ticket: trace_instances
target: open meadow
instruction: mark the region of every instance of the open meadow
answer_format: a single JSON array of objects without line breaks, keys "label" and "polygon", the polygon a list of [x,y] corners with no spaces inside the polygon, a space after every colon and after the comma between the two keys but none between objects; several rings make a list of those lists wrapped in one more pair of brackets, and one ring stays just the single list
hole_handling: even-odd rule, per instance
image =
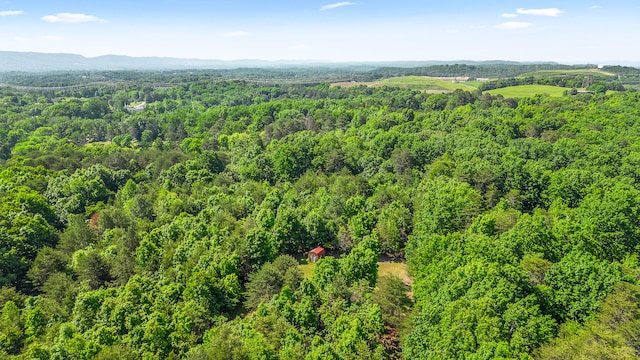
[{"label": "open meadow", "polygon": [[400,77],[395,77],[373,82],[342,82],[330,84],[332,86],[351,87],[363,85],[370,87],[380,87],[384,86],[399,87],[423,91],[429,93],[445,93],[452,92],[458,89],[469,91],[473,91],[477,90],[477,86],[465,82],[450,80],[444,80],[439,78],[423,76],[404,76]]},{"label": "open meadow", "polygon": [[[378,277],[389,275],[396,276],[402,279],[405,283],[410,284],[411,280],[408,274],[407,270],[407,266],[405,262],[392,261],[383,261],[378,261]],[[299,266],[303,273],[305,278],[309,279],[313,276],[313,272],[316,264],[308,262],[304,259]]]},{"label": "open meadow", "polygon": [[565,92],[571,90],[568,88],[555,86],[545,85],[520,85],[518,86],[513,86],[491,90],[484,92],[493,95],[501,95],[506,98],[515,98],[528,97],[533,96],[539,94],[545,94],[556,97],[563,96]]},{"label": "open meadow", "polygon": [[[385,86],[398,87],[422,91],[426,93],[449,93],[458,89],[473,92],[478,90],[482,82],[478,81],[466,81],[444,80],[440,78],[421,76],[403,76],[390,78],[372,82],[346,82],[332,83],[331,86],[349,87],[362,86],[373,87],[377,88]],[[547,94],[551,96],[563,96],[565,92],[571,88],[547,85],[519,85],[484,91],[492,95],[501,95],[507,98],[516,98],[532,96],[539,94]],[[555,75],[566,74],[571,70],[564,70],[562,71],[550,71]],[[585,72],[591,70],[576,70],[573,72]]]}]

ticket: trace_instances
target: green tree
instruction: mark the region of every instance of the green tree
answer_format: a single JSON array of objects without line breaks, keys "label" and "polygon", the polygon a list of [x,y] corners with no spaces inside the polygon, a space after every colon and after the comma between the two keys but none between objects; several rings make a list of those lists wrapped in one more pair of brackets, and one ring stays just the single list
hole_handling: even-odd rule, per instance
[{"label": "green tree", "polygon": [[408,295],[409,288],[401,278],[391,275],[386,275],[378,278],[377,286],[373,292],[372,297],[373,301],[380,307],[382,315],[382,320],[388,325],[395,328],[399,328],[408,314],[412,306],[412,302]]},{"label": "green tree", "polygon": [[57,232],[54,226],[57,225],[56,217],[42,196],[36,192],[25,187],[17,187],[5,192],[0,192],[0,285],[14,285],[21,289],[28,289],[26,274],[41,247],[54,246],[57,241]]},{"label": "green tree", "polygon": [[346,257],[340,259],[340,273],[344,278],[348,284],[352,284],[361,280],[365,281],[370,286],[374,286],[377,280],[378,268],[378,261],[380,254],[379,238],[375,235],[365,237],[362,241],[357,244]]},{"label": "green tree", "polygon": [[0,318],[0,350],[13,355],[18,354],[22,347],[24,340],[24,334],[22,328],[23,324],[20,315],[20,311],[13,301],[9,301],[4,304]]},{"label": "green tree", "polygon": [[634,359],[637,355],[635,336],[640,329],[640,314],[638,304],[638,285],[626,283],[619,283],[611,294],[607,296],[601,305],[597,314],[585,323],[581,325],[573,321],[569,321],[562,326],[558,337],[545,344],[534,352],[534,359],[576,359],[593,357],[623,359]]},{"label": "green tree", "polygon": [[248,309],[256,309],[260,303],[269,301],[271,297],[279,293],[284,286],[288,286],[295,290],[299,284],[302,278],[302,271],[297,267],[298,263],[293,257],[286,255],[282,255],[274,260],[272,263],[266,263],[256,272],[251,274],[246,285],[247,290],[245,304]]},{"label": "green tree", "polygon": [[549,294],[554,313],[557,318],[563,320],[573,320],[584,321],[597,310],[601,300],[611,291],[613,287],[621,278],[621,271],[620,266],[596,259],[593,255],[577,251],[568,254],[550,268],[545,276],[545,281],[549,289]]},{"label": "green tree", "polygon": [[446,234],[452,232],[464,230],[470,224],[474,217],[480,213],[482,209],[482,199],[473,188],[466,183],[462,183],[455,180],[442,177],[438,177],[433,179],[428,179],[422,182],[419,188],[420,194],[417,199],[417,212],[414,220],[416,231],[429,233]]}]

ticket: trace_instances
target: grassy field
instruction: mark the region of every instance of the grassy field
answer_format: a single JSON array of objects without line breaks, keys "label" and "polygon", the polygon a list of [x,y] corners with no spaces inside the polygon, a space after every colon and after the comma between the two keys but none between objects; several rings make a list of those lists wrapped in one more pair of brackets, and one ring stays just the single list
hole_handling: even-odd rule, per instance
[{"label": "grassy field", "polygon": [[396,77],[374,82],[344,82],[331,84],[331,86],[335,86],[350,87],[362,85],[372,87],[392,86],[393,87],[404,87],[432,93],[438,92],[440,93],[451,92],[457,89],[472,91],[477,90],[476,86],[467,83],[459,82],[454,82],[447,80],[441,80],[437,78],[421,76],[405,76],[401,77]]},{"label": "grassy field", "polygon": [[506,98],[511,98],[528,97],[533,96],[539,94],[547,94],[551,96],[563,96],[565,90],[571,90],[568,88],[545,85],[522,85],[518,86],[514,86],[497,89],[483,92],[488,93],[492,95],[496,95],[500,94]]},{"label": "grassy field", "polygon": [[404,280],[404,283],[411,284],[412,282],[408,274],[407,269],[406,263],[400,262],[392,262],[387,261],[383,262],[378,262],[378,275],[379,277],[387,275],[397,276]]},{"label": "grassy field", "polygon": [[312,263],[306,262],[301,264],[300,263],[299,267],[302,271],[304,275],[305,278],[310,278],[312,277],[315,266],[315,263]]},{"label": "grassy field", "polygon": [[[389,274],[397,276],[403,279],[407,283],[412,283],[408,275],[405,262],[398,262],[382,261],[378,263],[378,276],[384,276]],[[315,267],[315,263],[308,263],[304,260],[299,266],[303,273],[306,278],[311,278]]]},{"label": "grassy field", "polygon": [[[375,82],[351,82],[335,83],[330,86],[337,86],[350,87],[362,85],[373,87],[391,86],[396,87],[404,87],[424,91],[430,93],[444,93],[451,92],[457,89],[468,91],[472,91],[477,90],[481,83],[476,81],[464,82],[453,82],[449,80],[441,80],[437,78],[421,76],[405,76],[386,79]],[[500,94],[506,97],[512,98],[533,96],[537,94],[547,94],[551,96],[562,96],[565,90],[571,90],[567,88],[544,85],[521,85],[486,91],[485,92],[495,95]],[[609,74],[595,69],[593,70],[577,70],[555,71],[546,71],[546,75],[587,72],[588,73],[600,72],[598,73]],[[540,70],[540,75],[544,72]]]},{"label": "grassy field", "polygon": [[472,91],[477,89],[476,87],[460,82],[454,82],[430,77],[418,76],[407,76],[403,77],[400,77],[385,79],[379,82],[383,85],[403,87],[422,90],[453,91],[457,89]]}]

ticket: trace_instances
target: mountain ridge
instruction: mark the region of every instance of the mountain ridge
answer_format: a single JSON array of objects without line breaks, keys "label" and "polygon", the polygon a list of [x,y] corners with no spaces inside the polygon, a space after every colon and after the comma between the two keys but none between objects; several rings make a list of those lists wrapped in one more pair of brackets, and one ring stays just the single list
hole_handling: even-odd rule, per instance
[{"label": "mountain ridge", "polygon": [[342,67],[359,66],[382,67],[407,67],[462,64],[471,65],[518,64],[558,64],[554,62],[523,62],[500,60],[475,61],[471,60],[456,60],[446,61],[442,60],[408,61],[361,61],[337,62],[318,60],[269,60],[251,59],[229,60],[183,58],[165,57],[135,57],[123,55],[104,55],[93,57],[86,57],[80,54],[0,51],[0,72],[20,71],[25,72],[72,71],[138,70],[175,70],[198,69],[228,69],[254,67],[273,68],[298,67]]}]

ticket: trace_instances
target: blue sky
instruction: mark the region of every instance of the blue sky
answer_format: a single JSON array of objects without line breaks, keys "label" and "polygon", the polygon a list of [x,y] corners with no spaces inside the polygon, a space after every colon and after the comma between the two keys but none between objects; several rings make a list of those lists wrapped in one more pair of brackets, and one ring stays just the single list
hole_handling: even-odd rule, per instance
[{"label": "blue sky", "polygon": [[640,63],[640,47],[636,44],[640,36],[640,4],[637,0],[551,1],[471,1],[449,0],[430,1],[388,0],[292,0],[270,1],[233,0],[213,1],[171,0],[146,1],[100,0],[88,1],[0,0],[0,50],[75,53],[90,56],[113,54],[136,56],[162,56],[228,60],[241,59],[350,61],[437,60],[478,60],[555,61],[566,63],[600,63],[623,62]]}]

